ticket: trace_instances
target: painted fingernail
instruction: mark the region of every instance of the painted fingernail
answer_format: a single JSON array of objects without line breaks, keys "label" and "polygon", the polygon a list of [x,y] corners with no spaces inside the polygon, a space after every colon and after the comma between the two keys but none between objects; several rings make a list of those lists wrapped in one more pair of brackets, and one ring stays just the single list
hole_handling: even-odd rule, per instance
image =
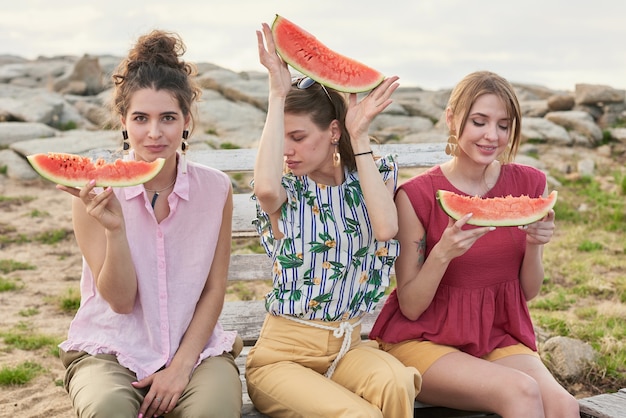
[{"label": "painted fingernail", "polygon": [[89,185],[91,186],[95,185],[96,182],[95,179],[93,179],[89,181]]},{"label": "painted fingernail", "polygon": [[489,231],[493,231],[497,228],[496,227],[492,226],[490,228],[489,226]]},{"label": "painted fingernail", "polygon": [[143,418],[143,414],[141,413],[140,412],[137,418]]}]

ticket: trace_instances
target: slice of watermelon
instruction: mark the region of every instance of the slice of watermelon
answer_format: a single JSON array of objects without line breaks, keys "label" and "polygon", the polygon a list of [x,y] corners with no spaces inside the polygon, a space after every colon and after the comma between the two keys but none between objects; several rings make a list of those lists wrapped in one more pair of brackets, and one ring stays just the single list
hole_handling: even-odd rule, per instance
[{"label": "slice of watermelon", "polygon": [[324,85],[343,92],[354,93],[368,91],[379,85],[386,78],[382,73],[355,60],[340,54],[330,49],[311,34],[280,15],[277,15],[272,25],[272,32],[277,52],[284,61],[303,74]]},{"label": "slice of watermelon", "polygon": [[555,205],[557,198],[557,191],[553,191],[546,197],[531,198],[525,195],[517,197],[512,196],[489,198],[483,198],[476,196],[463,196],[449,191],[437,190],[437,199],[443,210],[456,221],[468,213],[474,214],[467,223],[471,225],[484,226],[517,226],[530,224],[543,218]]},{"label": "slice of watermelon", "polygon": [[96,179],[96,186],[107,187],[122,187],[140,184],[147,182],[159,173],[165,163],[165,159],[159,158],[152,162],[138,161],[124,161],[120,159],[108,164],[104,159],[98,159],[94,162],[91,158],[72,154],[60,153],[41,153],[27,156],[28,161],[41,176],[55,183],[71,187],[81,187],[86,185],[89,180]]}]

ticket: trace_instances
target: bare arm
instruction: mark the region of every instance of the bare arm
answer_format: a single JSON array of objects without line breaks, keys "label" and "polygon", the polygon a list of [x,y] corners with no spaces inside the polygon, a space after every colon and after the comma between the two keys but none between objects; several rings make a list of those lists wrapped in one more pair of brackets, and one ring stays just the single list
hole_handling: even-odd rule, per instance
[{"label": "bare arm", "polygon": [[94,184],[89,184],[80,190],[61,186],[56,187],[75,196],[72,203],[73,224],[78,246],[93,274],[98,291],[116,313],[125,314],[130,313],[134,306],[137,293],[137,279],[126,235],[125,226],[120,204],[110,188],[97,195],[93,192]]},{"label": "bare arm", "polygon": [[415,321],[426,309],[430,305],[449,262],[435,260],[436,255],[429,259],[425,270],[426,233],[414,210],[406,193],[401,188],[397,193],[395,201],[398,210],[399,230],[397,237],[400,244],[401,252],[395,263],[395,268],[397,283],[397,294],[401,311],[408,318]]},{"label": "bare arm", "polygon": [[[263,33],[257,31],[258,50],[260,61],[269,71],[269,89],[268,110],[257,153],[254,170],[254,192],[262,209],[269,214],[273,214],[278,211],[286,199],[286,193],[281,184],[284,156],[284,107],[286,95],[291,87],[291,77],[287,66],[277,54],[275,48],[271,30],[267,24],[263,24]],[[266,47],[263,40],[265,35]]]},{"label": "bare arm", "polygon": [[[555,213],[551,210],[543,219],[530,225],[521,228],[527,233],[526,248],[520,271],[520,284],[526,300],[531,300],[539,294],[545,276],[542,258],[544,245],[550,241],[553,235],[555,228]],[[547,196],[547,185],[543,196]]]},{"label": "bare arm", "polygon": [[[371,155],[367,154],[355,157],[361,187],[376,239],[380,241],[385,241],[393,238],[398,230],[398,222],[396,209],[393,199],[393,184],[384,185],[377,167]],[[350,94],[346,117],[346,128],[349,132],[353,150],[355,155],[372,150],[368,131],[371,121],[388,106],[392,103],[390,96],[398,87],[398,77],[394,76],[387,79],[357,104],[356,94]]]}]

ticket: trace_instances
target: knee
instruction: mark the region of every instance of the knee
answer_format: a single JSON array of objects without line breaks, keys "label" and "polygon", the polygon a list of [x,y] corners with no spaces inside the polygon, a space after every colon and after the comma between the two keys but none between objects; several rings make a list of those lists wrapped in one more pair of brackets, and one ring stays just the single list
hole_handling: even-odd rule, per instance
[{"label": "knee", "polygon": [[516,404],[527,408],[531,408],[535,410],[543,409],[542,403],[542,395],[540,387],[536,380],[525,374],[520,373],[514,381],[510,382],[510,385],[504,393],[510,398],[506,401],[508,405],[512,405]]},{"label": "knee", "polygon": [[371,388],[376,391],[380,400],[384,404],[410,404],[412,408],[414,400],[421,388],[421,376],[415,368],[411,367],[407,367],[398,362],[397,366],[395,362],[387,367],[377,367],[370,377]]},{"label": "knee", "polygon": [[558,391],[558,393],[548,394],[544,397],[544,401],[545,417],[579,417],[580,411],[578,400],[564,389]]},{"label": "knee", "polygon": [[97,398],[86,404],[82,407],[82,411],[77,411],[79,417],[98,418],[119,418],[133,416],[137,416],[140,406],[139,401],[125,396],[119,396],[113,393],[108,393]]}]

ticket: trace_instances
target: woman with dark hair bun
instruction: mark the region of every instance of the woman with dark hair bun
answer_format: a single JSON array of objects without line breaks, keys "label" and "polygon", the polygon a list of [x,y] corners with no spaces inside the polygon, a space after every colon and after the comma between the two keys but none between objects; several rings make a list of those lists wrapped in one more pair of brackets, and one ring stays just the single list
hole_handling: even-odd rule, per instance
[{"label": "woman with dark hair bun", "polygon": [[96,188],[94,179],[80,189],[56,186],[76,197],[72,204],[74,230],[83,258],[80,307],[70,326],[68,338],[61,345],[60,357],[66,369],[65,384],[78,417],[240,417],[242,403],[241,382],[234,358],[241,352],[242,342],[235,332],[224,331],[218,321],[224,301],[231,246],[232,190],[229,178],[218,170],[186,161],[187,141],[193,122],[193,107],[202,92],[194,83],[195,67],[180,58],[186,49],[178,34],[154,31],[140,38],[115,73],[112,107],[121,124],[125,158],[150,162],[162,157],[166,162],[158,175],[144,184],[125,188]]}]

